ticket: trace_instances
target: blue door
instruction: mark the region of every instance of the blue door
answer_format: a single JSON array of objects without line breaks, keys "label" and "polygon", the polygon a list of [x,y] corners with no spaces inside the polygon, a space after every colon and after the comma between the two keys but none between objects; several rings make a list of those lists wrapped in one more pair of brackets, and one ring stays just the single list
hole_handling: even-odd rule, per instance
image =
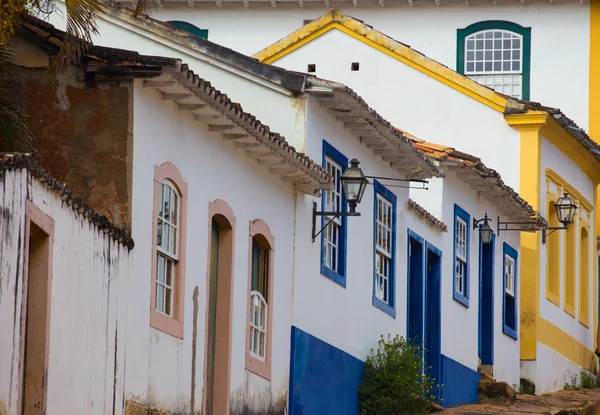
[{"label": "blue door", "polygon": [[480,242],[480,275],[479,320],[479,356],[482,365],[493,365],[493,359],[494,351],[493,346],[494,340],[493,331],[494,309],[494,291],[493,293],[495,235],[493,235],[490,243],[486,245]]},{"label": "blue door", "polygon": [[407,330],[407,339],[412,341],[416,344],[421,344],[423,336],[423,277],[424,269],[423,265],[424,257],[424,240],[413,232],[409,230],[408,247],[408,291]]},{"label": "blue door", "polygon": [[[426,284],[426,295],[425,310],[426,316],[425,325],[426,329],[425,336],[425,366],[429,375],[433,380],[434,385],[438,385],[442,382],[441,377],[441,276],[441,251],[427,243],[426,260],[427,271]],[[437,397],[441,391],[437,388]]]}]

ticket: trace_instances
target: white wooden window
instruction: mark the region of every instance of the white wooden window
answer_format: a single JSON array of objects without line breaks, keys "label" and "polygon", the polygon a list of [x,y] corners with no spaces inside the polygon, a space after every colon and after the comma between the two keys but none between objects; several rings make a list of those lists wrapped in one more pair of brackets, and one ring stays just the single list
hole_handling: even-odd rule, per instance
[{"label": "white wooden window", "polygon": [[465,286],[467,267],[467,222],[457,215],[455,227],[456,232],[455,237],[455,254],[456,256],[455,261],[456,265],[455,274],[455,290],[462,294],[465,294]]},{"label": "white wooden window", "polygon": [[515,271],[515,259],[505,253],[505,258],[504,265],[505,269],[506,283],[505,292],[509,295],[514,298],[514,293]]},{"label": "white wooden window", "polygon": [[159,186],[157,213],[158,211],[157,242],[156,290],[155,305],[156,311],[172,317],[173,315],[173,295],[175,283],[175,265],[178,260],[178,240],[179,198],[178,192],[169,181],[164,181]]},{"label": "white wooden window", "polygon": [[392,254],[392,220],[393,204],[378,194],[376,200],[377,205],[376,212],[376,267],[375,271],[376,275],[376,297],[387,304],[390,305],[390,281],[393,257]]},{"label": "white wooden window", "polygon": [[479,83],[489,87],[501,93],[517,98],[522,98],[523,68],[523,39],[521,35],[505,30],[496,30],[492,29],[474,33],[465,38],[465,75]]},{"label": "white wooden window", "polygon": [[262,361],[265,361],[266,351],[267,321],[267,304],[262,294],[258,291],[251,291],[251,305],[250,328],[250,347],[249,354]]},{"label": "white wooden window", "polygon": [[[335,272],[339,273],[340,269],[339,258],[340,258],[339,251],[341,249],[342,219],[337,217],[325,228],[323,242],[323,262],[325,266]],[[342,210],[342,188],[341,181],[342,167],[330,158],[326,156],[326,171],[334,177],[334,188],[324,192],[324,209],[328,212],[338,212]],[[329,222],[332,218],[325,215],[325,221]]]}]

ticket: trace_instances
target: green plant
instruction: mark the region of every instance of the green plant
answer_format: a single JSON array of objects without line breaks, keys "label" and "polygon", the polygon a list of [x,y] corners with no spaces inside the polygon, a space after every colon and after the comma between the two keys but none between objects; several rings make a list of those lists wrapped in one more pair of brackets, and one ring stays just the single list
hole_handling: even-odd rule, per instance
[{"label": "green plant", "polygon": [[413,344],[398,336],[392,338],[389,334],[386,340],[382,335],[376,351],[372,349],[365,363],[363,371],[363,379],[358,391],[360,415],[384,415],[421,414],[426,412],[430,407],[434,399],[434,388],[432,379],[427,375],[423,373],[423,351],[420,345]]},{"label": "green plant", "polygon": [[582,370],[580,374],[581,387],[585,389],[598,388],[600,387],[600,379],[597,378],[588,372]]},{"label": "green plant", "polygon": [[578,390],[580,389],[580,385],[578,383],[577,379],[577,375],[572,375],[573,376],[570,376],[571,380],[570,382],[566,382],[564,388],[566,390]]}]

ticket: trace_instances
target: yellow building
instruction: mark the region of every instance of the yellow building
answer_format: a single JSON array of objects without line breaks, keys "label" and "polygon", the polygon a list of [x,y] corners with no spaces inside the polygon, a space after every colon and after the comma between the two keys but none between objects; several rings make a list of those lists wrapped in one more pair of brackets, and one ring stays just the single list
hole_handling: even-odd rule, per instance
[{"label": "yellow building", "polygon": [[[600,147],[580,128],[560,110],[499,93],[449,68],[363,22],[332,9],[324,15],[255,54],[256,59],[291,70],[311,73],[347,84],[372,103],[388,120],[418,136],[442,144],[470,150],[503,176],[533,208],[545,215],[551,227],[559,227],[555,204],[566,192],[578,207],[575,219],[564,229],[544,232],[523,232],[521,238],[520,323],[521,377],[535,382],[537,394],[560,389],[584,368],[597,374],[597,359],[594,354],[598,316],[597,241],[598,234],[597,187],[600,182]],[[495,31],[510,32],[509,28],[483,28],[471,34],[474,40],[495,36]],[[526,228],[527,224],[498,223],[494,230]],[[510,39],[524,41],[527,33],[511,32]]]}]

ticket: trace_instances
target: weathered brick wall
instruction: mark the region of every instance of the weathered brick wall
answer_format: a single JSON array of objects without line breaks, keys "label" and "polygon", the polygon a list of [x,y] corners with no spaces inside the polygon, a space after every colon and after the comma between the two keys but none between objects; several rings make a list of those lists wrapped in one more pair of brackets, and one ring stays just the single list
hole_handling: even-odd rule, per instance
[{"label": "weathered brick wall", "polygon": [[78,68],[70,68],[66,72],[57,75],[53,69],[41,68],[23,68],[29,84],[29,104],[27,109],[29,126],[35,136],[40,164],[55,177],[67,183],[76,195],[87,201],[91,208],[104,215],[115,225],[126,227],[130,226],[129,213],[130,175],[128,145],[130,141],[131,89],[131,83],[104,83],[97,85],[86,85],[83,81],[83,71]]}]

